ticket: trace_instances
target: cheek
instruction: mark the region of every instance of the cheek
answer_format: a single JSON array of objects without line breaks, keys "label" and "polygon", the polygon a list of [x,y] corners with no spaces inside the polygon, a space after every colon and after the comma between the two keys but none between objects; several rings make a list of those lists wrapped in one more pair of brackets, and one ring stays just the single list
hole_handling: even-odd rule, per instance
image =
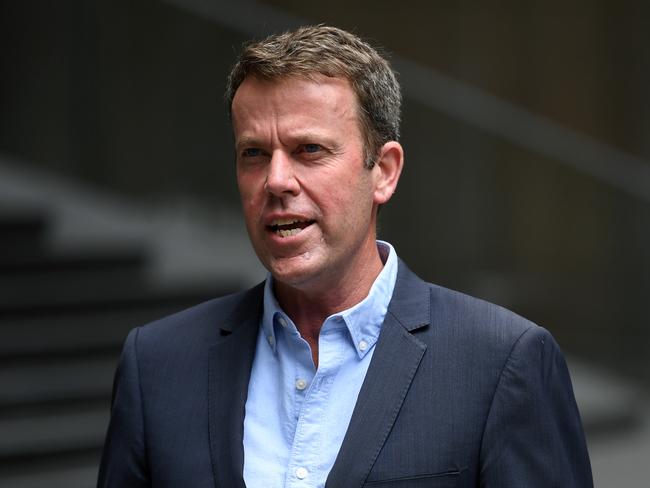
[{"label": "cheek", "polygon": [[250,232],[254,232],[260,205],[255,198],[255,193],[250,191],[247,186],[239,184],[239,190],[241,207],[246,226]]},{"label": "cheek", "polygon": [[[324,213],[331,217],[330,222],[338,227],[342,227],[348,230],[358,229],[365,224],[369,220],[372,209],[372,197],[366,188],[353,187],[345,191],[332,191],[326,201],[323,202],[324,209]],[[340,184],[337,188],[341,188]]]},{"label": "cheek", "polygon": [[247,174],[242,172],[238,170],[236,176],[237,184],[239,192],[242,197],[246,194],[251,184],[250,182],[250,178]]},{"label": "cheek", "polygon": [[237,178],[237,183],[241,202],[244,208],[246,208],[254,205],[256,197],[260,194],[260,186],[257,181],[258,179],[253,175],[249,173],[238,173]]}]

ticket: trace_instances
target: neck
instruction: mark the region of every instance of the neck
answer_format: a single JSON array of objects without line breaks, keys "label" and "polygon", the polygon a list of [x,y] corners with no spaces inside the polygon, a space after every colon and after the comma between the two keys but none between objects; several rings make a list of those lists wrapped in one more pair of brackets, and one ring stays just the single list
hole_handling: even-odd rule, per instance
[{"label": "neck", "polygon": [[372,285],[382,269],[383,265],[374,238],[365,251],[357,254],[354,261],[340,274],[313,280],[314,282],[295,286],[277,281],[274,288],[275,295],[284,312],[291,318],[301,335],[311,346],[315,366],[318,366],[318,339],[321,327],[326,318],[333,314],[343,311],[362,301],[368,294]]}]

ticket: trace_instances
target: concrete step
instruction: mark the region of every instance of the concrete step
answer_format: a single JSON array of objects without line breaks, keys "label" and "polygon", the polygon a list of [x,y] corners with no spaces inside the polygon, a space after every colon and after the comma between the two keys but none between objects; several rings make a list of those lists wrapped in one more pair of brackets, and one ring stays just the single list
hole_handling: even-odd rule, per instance
[{"label": "concrete step", "polygon": [[109,402],[69,403],[65,405],[45,405],[0,413],[0,486],[17,488],[24,487],[89,487],[95,484],[98,463],[109,417]]},{"label": "concrete step", "polygon": [[99,314],[112,310],[121,310],[125,311],[142,309],[143,306],[156,307],[179,304],[179,310],[185,306],[229,293],[239,288],[237,284],[231,283],[216,283],[212,286],[186,287],[181,289],[157,288],[152,283],[141,288],[131,289],[127,286],[118,287],[102,293],[88,292],[85,296],[80,297],[71,292],[57,296],[29,296],[11,303],[0,299],[0,323],[17,319],[52,317],[60,317],[81,314]]},{"label": "concrete step", "polygon": [[88,356],[79,358],[72,357],[57,358],[39,361],[32,360],[21,363],[0,366],[0,415],[5,411],[37,405],[58,404],[82,400],[94,401],[110,399],[112,382],[119,354],[119,348],[101,356],[94,355],[89,351]]},{"label": "concrete step", "polygon": [[80,310],[73,309],[57,315],[29,315],[7,319],[0,321],[0,365],[9,360],[27,356],[75,354],[90,349],[101,350],[108,349],[118,349],[122,344],[129,330],[198,303],[209,296],[208,293],[188,293],[188,295],[168,294],[155,300],[139,302],[124,308],[101,307]]},{"label": "concrete step", "polygon": [[2,207],[0,210],[0,256],[24,256],[39,252],[43,249],[47,230],[47,218],[43,211],[28,209],[23,209]]},{"label": "concrete step", "polygon": [[27,256],[18,256],[0,257],[0,307],[34,303],[38,300],[80,300],[107,293],[116,288],[135,290],[144,287],[145,258],[142,252],[132,249],[122,249],[104,250],[95,249],[64,253],[37,253]]},{"label": "concrete step", "polygon": [[21,274],[34,275],[38,277],[48,273],[56,274],[68,270],[76,272],[84,272],[90,269],[96,270],[120,268],[127,268],[137,267],[145,263],[145,257],[143,251],[130,247],[119,248],[113,247],[104,249],[96,248],[70,249],[54,252],[47,252],[36,254],[10,257],[0,256],[0,279]]},{"label": "concrete step", "polygon": [[39,463],[33,463],[31,467],[18,472],[14,472],[4,476],[0,474],[0,485],[6,488],[89,488],[95,486],[97,481],[98,467],[97,462],[87,464],[79,463],[69,467],[51,466],[47,465],[42,467]]},{"label": "concrete step", "polygon": [[101,448],[105,436],[109,418],[109,409],[107,405],[80,409],[70,409],[49,412],[45,411],[39,414],[6,416],[0,417],[0,465],[5,465],[15,461],[24,462],[28,459],[36,460],[40,457],[45,457],[68,453],[92,452]]}]

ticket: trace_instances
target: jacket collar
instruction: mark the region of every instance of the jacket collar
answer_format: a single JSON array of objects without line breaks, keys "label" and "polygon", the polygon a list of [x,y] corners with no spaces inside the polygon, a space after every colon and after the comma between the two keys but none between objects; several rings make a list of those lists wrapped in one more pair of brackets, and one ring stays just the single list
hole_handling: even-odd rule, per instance
[{"label": "jacket collar", "polygon": [[431,312],[431,296],[429,285],[422,280],[414,273],[409,268],[400,258],[399,260],[398,275],[392,298],[389,307],[388,312],[393,315],[406,330],[410,332],[430,324],[432,319]]}]

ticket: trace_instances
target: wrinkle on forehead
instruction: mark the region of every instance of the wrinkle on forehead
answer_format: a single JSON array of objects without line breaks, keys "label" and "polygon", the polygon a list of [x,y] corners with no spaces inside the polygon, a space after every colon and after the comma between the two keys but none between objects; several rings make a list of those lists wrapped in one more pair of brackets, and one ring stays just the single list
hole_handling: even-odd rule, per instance
[{"label": "wrinkle on forehead", "polygon": [[[241,84],[235,95],[233,102],[233,127],[240,140],[252,138],[257,139],[259,133],[274,127],[290,138],[302,138],[319,135],[320,128],[326,129],[339,126],[341,121],[354,119],[358,127],[358,103],[350,82],[343,78],[332,78],[320,75],[313,78],[292,77],[269,81],[254,77],[248,78]],[[341,91],[341,87],[348,88]],[[323,107],[329,110],[322,111]]]}]

